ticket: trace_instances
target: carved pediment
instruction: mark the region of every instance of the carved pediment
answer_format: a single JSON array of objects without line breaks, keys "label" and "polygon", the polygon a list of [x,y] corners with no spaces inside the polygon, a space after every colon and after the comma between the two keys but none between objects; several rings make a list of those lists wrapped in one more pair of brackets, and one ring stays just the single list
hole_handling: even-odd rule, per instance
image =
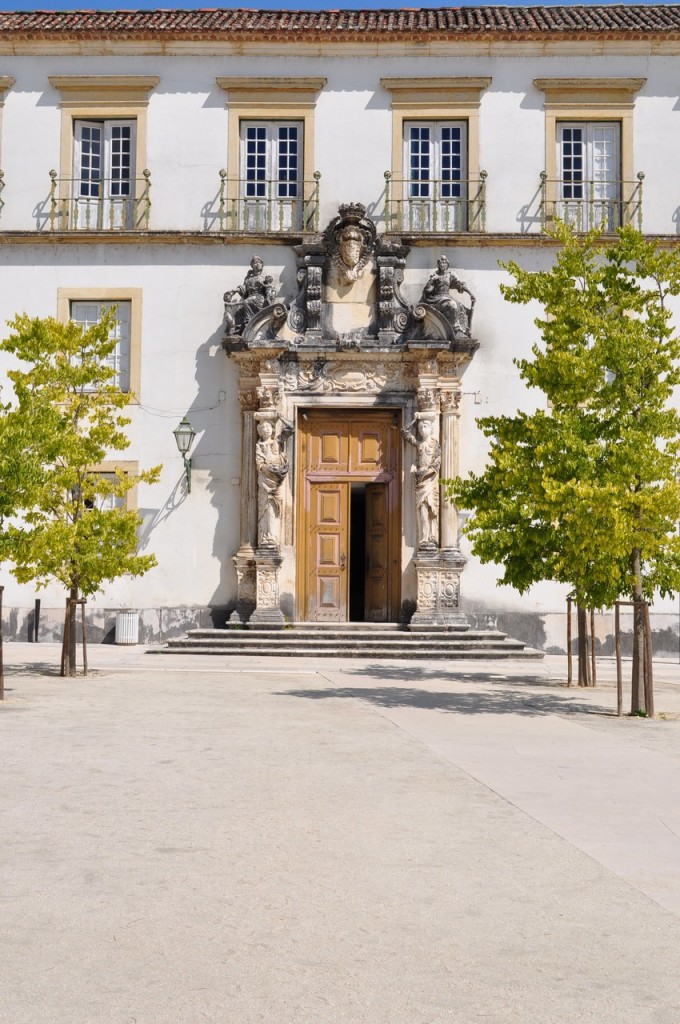
[{"label": "carved pediment", "polygon": [[344,204],[322,233],[309,242],[294,248],[297,264],[298,295],[276,298],[278,290],[259,257],[254,257],[242,284],[225,293],[225,336],[223,345],[227,352],[249,349],[268,349],[325,353],[351,351],[379,354],[387,351],[417,349],[449,350],[469,358],[478,347],[471,331],[474,297],[465,284],[451,271],[447,257],[442,256],[422,289],[419,301],[410,303],[401,291],[410,248],[377,234],[376,226],[361,203]]}]

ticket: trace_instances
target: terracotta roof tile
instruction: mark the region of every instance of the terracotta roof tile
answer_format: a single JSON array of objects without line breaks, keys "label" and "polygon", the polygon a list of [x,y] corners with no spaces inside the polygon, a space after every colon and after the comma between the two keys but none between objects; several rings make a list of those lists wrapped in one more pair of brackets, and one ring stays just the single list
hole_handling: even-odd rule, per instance
[{"label": "terracotta roof tile", "polygon": [[158,34],[182,38],[214,38],[237,35],[254,38],[273,37],[365,37],[385,34],[407,36],[423,33],[451,38],[497,35],[518,37],[554,35],[581,37],[585,36],[631,34],[639,37],[666,36],[680,32],[680,5],[629,6],[615,4],[604,6],[513,7],[491,6],[427,9],[400,8],[377,10],[277,11],[215,8],[194,10],[31,12],[0,12],[0,37],[50,36],[91,38],[104,35],[115,38],[150,37]]}]

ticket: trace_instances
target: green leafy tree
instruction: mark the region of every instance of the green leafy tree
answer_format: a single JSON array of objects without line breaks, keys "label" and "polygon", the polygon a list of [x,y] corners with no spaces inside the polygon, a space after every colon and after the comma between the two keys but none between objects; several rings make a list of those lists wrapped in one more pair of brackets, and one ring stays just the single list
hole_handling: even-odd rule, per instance
[{"label": "green leafy tree", "polygon": [[51,318],[31,318],[22,314],[9,324],[12,333],[0,346],[26,366],[8,371],[15,397],[10,410],[5,412],[5,427],[12,451],[8,465],[0,464],[0,473],[14,481],[8,515],[21,510],[21,520],[12,520],[3,532],[2,551],[14,563],[13,574],[22,583],[34,581],[39,588],[57,580],[67,589],[70,600],[67,610],[70,642],[65,653],[65,672],[75,673],[75,600],[92,595],[121,574],[141,575],[156,564],[155,556],[137,554],[138,513],[123,506],[126,493],[139,481],[154,482],[159,476],[160,466],[134,477],[120,472],[107,476],[92,470],[98,463],[129,446],[124,428],[130,421],[121,413],[129,398],[114,383],[115,371],[108,361],[116,344],[114,334],[115,310],[111,310],[99,323],[86,330],[72,321],[65,324]]},{"label": "green leafy tree", "polygon": [[[562,224],[555,231],[561,247],[551,269],[532,273],[513,263],[505,265],[515,282],[501,287],[506,300],[515,303],[539,302],[545,312],[534,321],[542,334],[529,359],[516,361],[521,379],[548,399],[548,411],[486,418],[478,422],[491,444],[486,471],[449,483],[449,495],[462,507],[474,510],[465,527],[480,560],[503,565],[502,582],[524,592],[534,583],[548,579],[569,585],[582,608],[610,607],[618,598],[639,602],[680,590],[680,541],[677,534],[680,505],[678,474],[680,417],[669,401],[680,380],[680,343],[673,330],[667,298],[680,294],[680,252],[659,249],[631,228],[623,228],[616,243],[603,242],[595,232],[581,239]],[[636,606],[631,711],[646,710],[643,686],[644,608]],[[650,663],[649,705],[652,712]]]}]

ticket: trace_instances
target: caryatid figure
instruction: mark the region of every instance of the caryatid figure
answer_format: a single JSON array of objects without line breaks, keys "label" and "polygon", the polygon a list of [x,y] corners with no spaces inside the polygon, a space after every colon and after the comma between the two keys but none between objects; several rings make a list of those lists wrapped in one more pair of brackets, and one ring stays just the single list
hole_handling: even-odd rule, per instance
[{"label": "caryatid figure", "polygon": [[[289,466],[285,451],[285,442],[294,429],[293,425],[279,417],[260,419],[257,426],[259,440],[255,446],[255,457],[258,476],[258,547],[279,547],[281,535],[282,509],[281,490],[285,479],[289,471]],[[276,426],[279,418],[283,425],[277,435]]]},{"label": "caryatid figure", "polygon": [[415,478],[418,549],[437,548],[439,543],[439,516],[440,494],[439,474],[441,465],[441,448],[433,433],[433,417],[420,413],[408,426],[402,429],[402,434],[406,441],[416,447],[416,462],[410,469]]}]

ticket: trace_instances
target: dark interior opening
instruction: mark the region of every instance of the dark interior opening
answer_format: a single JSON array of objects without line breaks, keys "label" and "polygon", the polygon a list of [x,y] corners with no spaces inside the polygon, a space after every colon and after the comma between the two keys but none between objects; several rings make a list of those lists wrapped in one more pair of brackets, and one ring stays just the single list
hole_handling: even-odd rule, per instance
[{"label": "dark interior opening", "polygon": [[350,622],[363,622],[365,617],[366,538],[366,484],[353,484],[351,486],[349,542],[349,608]]}]

